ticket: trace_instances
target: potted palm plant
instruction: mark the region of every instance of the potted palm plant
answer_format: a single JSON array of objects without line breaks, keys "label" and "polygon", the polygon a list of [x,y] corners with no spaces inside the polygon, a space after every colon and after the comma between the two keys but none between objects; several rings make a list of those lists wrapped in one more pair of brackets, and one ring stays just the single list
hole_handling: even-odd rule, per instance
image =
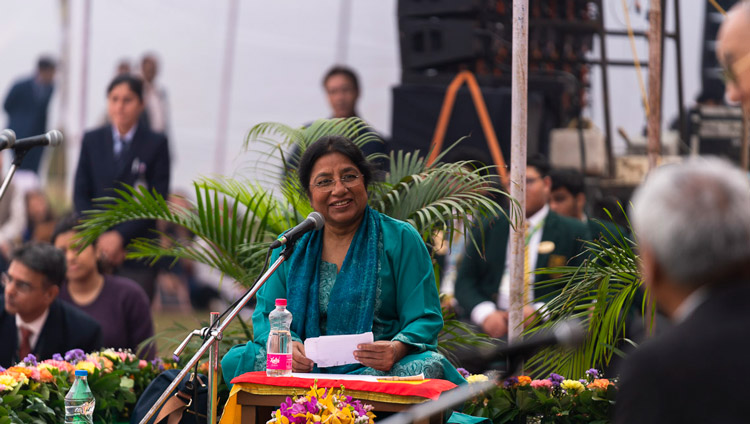
[{"label": "potted palm plant", "polygon": [[[302,221],[312,210],[296,180],[294,158],[284,157],[292,145],[300,145],[299,154],[310,144],[321,137],[329,135],[344,135],[360,147],[371,142],[379,142],[376,135],[358,118],[319,120],[304,128],[295,128],[279,123],[261,123],[251,128],[244,145],[244,151],[264,148],[259,161],[254,165],[261,178],[254,180],[223,176],[201,178],[194,182],[195,200],[193,209],[173,205],[156,193],[143,188],[124,186],[118,190],[119,197],[100,199],[100,209],[87,212],[79,234],[83,243],[90,243],[111,226],[128,220],[155,219],[184,227],[195,235],[195,241],[172,239],[165,245],[154,239],[136,239],[128,248],[128,257],[154,261],[163,257],[191,260],[207,264],[220,271],[226,279],[249,287],[261,271],[269,243],[279,234]],[[369,188],[369,204],[377,211],[407,222],[414,226],[428,244],[436,230],[446,232],[445,240],[452,240],[454,231],[462,231],[468,243],[482,244],[471,232],[472,220],[495,217],[505,212],[491,196],[504,196],[503,192],[494,185],[491,174],[466,162],[444,163],[438,160],[430,164],[417,152],[399,152],[390,153],[388,171]],[[447,319],[439,348],[446,353],[457,343],[476,343],[477,339],[456,320]],[[251,336],[249,328],[243,324],[245,340]],[[370,155],[369,160],[382,159],[382,155]]]}]

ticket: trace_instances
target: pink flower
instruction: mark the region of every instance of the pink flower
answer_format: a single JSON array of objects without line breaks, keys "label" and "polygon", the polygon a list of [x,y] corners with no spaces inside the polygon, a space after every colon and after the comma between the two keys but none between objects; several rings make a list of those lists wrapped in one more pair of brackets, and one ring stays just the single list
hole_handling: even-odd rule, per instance
[{"label": "pink flower", "polygon": [[530,384],[532,388],[539,390],[543,389],[550,390],[551,390],[553,384],[550,380],[546,379],[542,379],[544,380],[532,380]]},{"label": "pink flower", "polygon": [[143,359],[139,360],[139,369],[144,369],[148,364],[149,363],[145,360],[141,360]]}]

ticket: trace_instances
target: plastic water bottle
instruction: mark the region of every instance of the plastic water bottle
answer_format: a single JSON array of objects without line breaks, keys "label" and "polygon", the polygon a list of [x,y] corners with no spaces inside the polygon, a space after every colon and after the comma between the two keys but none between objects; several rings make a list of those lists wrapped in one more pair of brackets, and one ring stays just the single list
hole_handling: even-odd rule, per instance
[{"label": "plastic water bottle", "polygon": [[91,391],[87,382],[87,370],[75,370],[75,380],[65,397],[65,423],[93,423],[93,416],[95,405],[95,399]]},{"label": "plastic water bottle", "polygon": [[286,299],[276,299],[275,303],[276,307],[269,315],[270,326],[270,330],[267,343],[267,376],[291,376],[292,372],[292,340],[290,330],[290,325],[292,321],[292,314],[286,309],[287,303]]}]

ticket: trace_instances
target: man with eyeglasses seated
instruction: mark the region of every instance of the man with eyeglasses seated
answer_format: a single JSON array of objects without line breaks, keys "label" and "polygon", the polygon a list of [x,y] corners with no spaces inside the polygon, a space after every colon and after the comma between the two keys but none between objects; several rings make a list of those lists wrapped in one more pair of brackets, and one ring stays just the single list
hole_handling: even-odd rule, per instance
[{"label": "man with eyeglasses seated", "polygon": [[60,287],[66,275],[66,261],[62,252],[51,245],[40,243],[31,243],[14,250],[7,273],[2,275],[3,294],[0,295],[0,301],[5,306],[0,312],[0,366],[7,367],[24,360],[31,353],[38,360],[50,359],[57,353],[64,355],[69,350],[80,349],[87,353],[101,348],[101,329],[97,322],[76,308],[57,299]]},{"label": "man with eyeglasses seated", "polygon": [[[579,264],[583,243],[590,236],[585,224],[577,220],[559,215],[550,210],[549,204],[551,187],[550,168],[545,158],[538,154],[527,159],[526,192],[525,269],[524,294],[526,298],[523,317],[528,317],[538,311],[560,287],[556,286],[536,287],[537,283],[555,277],[551,275],[534,275],[534,269]],[[468,245],[458,272],[455,287],[455,296],[464,314],[483,332],[495,338],[507,337],[510,280],[508,271],[510,228],[508,220],[503,217],[490,222],[481,222],[481,228],[475,228],[477,240],[485,240],[479,251],[472,245]],[[462,366],[471,372],[480,372],[488,369],[488,364],[472,351],[465,355],[459,354]]]},{"label": "man with eyeglasses seated", "polygon": [[724,68],[726,91],[725,96],[728,101],[736,103],[741,102],[744,108],[750,107],[750,45],[747,41],[750,37],[750,1],[741,1],[730,10],[720,28],[717,39],[717,58]]}]

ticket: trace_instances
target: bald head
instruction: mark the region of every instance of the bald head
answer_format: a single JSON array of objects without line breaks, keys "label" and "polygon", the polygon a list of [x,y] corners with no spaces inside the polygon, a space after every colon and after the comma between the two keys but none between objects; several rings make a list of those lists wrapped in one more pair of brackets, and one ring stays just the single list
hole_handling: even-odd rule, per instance
[{"label": "bald head", "polygon": [[727,14],[717,36],[717,58],[729,72],[726,91],[727,99],[733,102],[742,102],[745,107],[750,106],[750,43],[746,40],[750,40],[750,1],[742,1],[734,6]]}]

